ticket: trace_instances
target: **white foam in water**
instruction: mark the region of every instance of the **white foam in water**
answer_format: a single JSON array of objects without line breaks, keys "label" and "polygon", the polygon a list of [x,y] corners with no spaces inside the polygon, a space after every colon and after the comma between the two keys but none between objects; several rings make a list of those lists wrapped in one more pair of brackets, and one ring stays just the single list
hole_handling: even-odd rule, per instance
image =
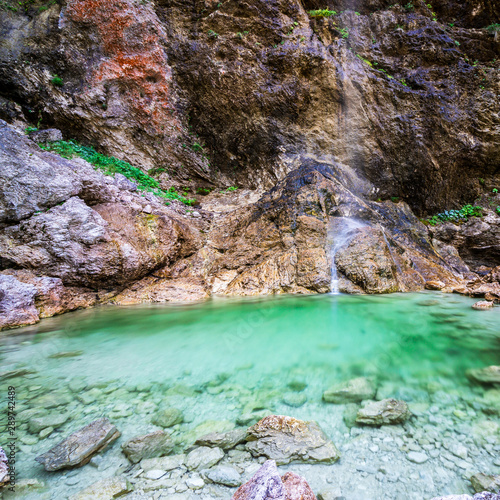
[{"label": "white foam in water", "polygon": [[339,294],[339,283],[338,272],[336,262],[336,256],[339,250],[346,246],[355,235],[358,230],[366,226],[366,224],[353,218],[343,217],[339,217],[334,219],[330,227],[330,232],[329,239],[331,247],[331,287],[330,289],[332,294]]}]

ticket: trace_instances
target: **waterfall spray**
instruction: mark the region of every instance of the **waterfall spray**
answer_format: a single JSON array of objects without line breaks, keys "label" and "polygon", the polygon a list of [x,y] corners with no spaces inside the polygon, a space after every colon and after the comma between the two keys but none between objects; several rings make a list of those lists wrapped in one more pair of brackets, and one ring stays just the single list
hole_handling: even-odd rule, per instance
[{"label": "waterfall spray", "polygon": [[329,239],[331,242],[331,285],[330,289],[332,294],[339,294],[339,282],[336,258],[339,250],[346,246],[355,235],[360,228],[366,227],[366,224],[351,218],[345,217],[338,217],[340,218],[335,218],[330,230],[331,234]]}]

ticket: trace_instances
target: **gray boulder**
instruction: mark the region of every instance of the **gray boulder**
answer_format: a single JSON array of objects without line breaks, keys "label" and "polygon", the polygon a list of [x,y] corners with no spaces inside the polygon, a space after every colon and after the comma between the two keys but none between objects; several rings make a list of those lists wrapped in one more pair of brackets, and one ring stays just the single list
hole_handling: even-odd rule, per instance
[{"label": "gray boulder", "polygon": [[30,139],[38,144],[42,143],[46,144],[47,143],[64,140],[63,139],[62,133],[59,129],[51,128],[50,129],[38,130],[30,132],[28,135]]},{"label": "gray boulder", "polygon": [[186,456],[185,465],[191,470],[200,470],[204,469],[209,468],[217,464],[224,456],[224,452],[220,448],[198,447],[193,450]]},{"label": "gray boulder", "polygon": [[486,367],[481,369],[471,369],[466,371],[466,375],[469,379],[479,383],[488,384],[500,384],[500,366],[493,366]]},{"label": "gray boulder", "polygon": [[175,408],[166,408],[168,409],[161,410],[155,414],[151,421],[154,424],[164,428],[168,428],[183,422],[184,418],[182,411]]},{"label": "gray boulder", "polygon": [[0,330],[10,327],[24,325],[33,324],[39,321],[39,315],[35,305],[35,298],[37,291],[36,286],[20,282],[12,276],[0,274]]},{"label": "gray boulder", "polygon": [[209,481],[213,483],[231,487],[236,487],[241,485],[241,480],[239,472],[233,467],[228,466],[224,465],[220,465],[208,470],[201,471],[201,474]]},{"label": "gray boulder", "polygon": [[129,440],[122,445],[123,452],[132,463],[136,463],[144,459],[156,457],[159,457],[170,454],[174,447],[174,443],[169,434],[168,434],[160,430],[149,434],[135,437]]},{"label": "gray boulder", "polygon": [[199,446],[212,447],[218,447],[224,450],[228,450],[233,448],[239,444],[244,443],[246,440],[247,431],[243,429],[237,429],[224,433],[216,433],[216,432],[208,434],[198,439],[195,444]]},{"label": "gray boulder", "polygon": [[359,410],[356,419],[356,423],[367,425],[372,425],[377,426],[391,424],[400,424],[407,420],[411,415],[408,406],[404,401],[392,399],[385,399],[381,401],[367,403],[364,408]]},{"label": "gray boulder", "polygon": [[118,438],[120,433],[115,426],[111,424],[107,418],[101,418],[91,423],[74,433],[51,449],[47,452],[35,458],[35,460],[43,465],[46,471],[54,471],[67,468],[80,467],[89,462],[92,457]]},{"label": "gray boulder", "polygon": [[488,475],[481,473],[473,475],[470,479],[473,487],[476,492],[485,492],[500,493],[500,475]]},{"label": "gray boulder", "polygon": [[306,422],[286,416],[270,415],[248,429],[246,448],[255,456],[263,456],[276,461],[277,465],[287,464],[293,461],[308,463],[333,463],[339,459],[340,455],[336,447],[328,438],[316,422],[312,421]]},{"label": "gray boulder", "polygon": [[361,402],[361,401],[374,398],[376,393],[376,388],[373,381],[364,377],[360,377],[336,384],[323,393],[324,402],[340,404]]}]

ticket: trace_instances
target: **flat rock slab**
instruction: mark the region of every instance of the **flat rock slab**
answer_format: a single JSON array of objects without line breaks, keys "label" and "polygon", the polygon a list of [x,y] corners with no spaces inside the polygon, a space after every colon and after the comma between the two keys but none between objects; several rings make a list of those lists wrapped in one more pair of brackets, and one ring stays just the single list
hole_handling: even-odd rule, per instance
[{"label": "flat rock slab", "polygon": [[97,482],[76,494],[69,497],[69,500],[112,500],[125,494],[131,492],[133,488],[126,478],[120,477],[112,477]]},{"label": "flat rock slab", "polygon": [[203,476],[211,482],[217,484],[219,484],[231,487],[236,487],[241,485],[240,473],[233,467],[225,465],[221,465],[201,472]]},{"label": "flat rock slab", "polygon": [[167,455],[174,449],[174,443],[169,434],[168,434],[161,430],[149,434],[135,437],[126,442],[122,446],[123,452],[132,463],[136,463],[144,459]]},{"label": "flat rock slab", "polygon": [[500,366],[491,366],[481,369],[471,369],[466,371],[466,376],[473,381],[485,384],[500,384]]},{"label": "flat rock slab", "polygon": [[246,440],[247,431],[243,429],[237,429],[224,433],[211,433],[204,436],[198,439],[195,444],[199,446],[214,447],[222,448],[224,450],[228,450],[233,448],[239,444],[244,443]]},{"label": "flat rock slab", "polygon": [[364,377],[360,377],[336,384],[323,393],[323,400],[329,403],[341,404],[361,402],[361,401],[374,398],[376,393],[376,387],[372,380]]},{"label": "flat rock slab", "polygon": [[316,422],[312,421],[307,422],[284,416],[272,415],[264,418],[256,424],[247,430],[247,449],[255,456],[264,456],[275,461],[280,465],[292,462],[315,463],[332,463],[340,459],[340,453]]},{"label": "flat rock slab", "polygon": [[383,399],[385,400],[374,402],[370,402],[363,408],[359,410],[356,419],[356,423],[375,426],[397,424],[405,422],[411,415],[408,405],[403,401],[394,399]]},{"label": "flat rock slab", "polygon": [[181,454],[179,455],[175,455],[157,458],[151,458],[142,460],[140,464],[141,468],[146,472],[153,470],[158,470],[169,471],[178,468],[182,467],[185,463],[186,455]]},{"label": "flat rock slab", "polygon": [[314,494],[305,479],[291,472],[286,473],[283,477],[280,477],[275,461],[268,459],[249,481],[240,487],[233,495],[232,500],[317,500]]},{"label": "flat rock slab", "polygon": [[189,470],[197,470],[206,469],[211,467],[217,464],[224,457],[224,453],[221,448],[199,447],[191,451],[186,457],[185,464]]},{"label": "flat rock slab", "polygon": [[114,425],[110,423],[107,418],[101,418],[91,423],[72,434],[47,452],[35,458],[35,460],[43,465],[46,471],[54,471],[62,469],[82,466],[89,462],[92,456],[104,449],[104,448],[119,437],[120,433]]},{"label": "flat rock slab", "polygon": [[482,492],[486,491],[489,492],[496,493],[500,492],[500,475],[488,475],[481,473],[473,475],[470,479],[473,487],[476,492]]}]

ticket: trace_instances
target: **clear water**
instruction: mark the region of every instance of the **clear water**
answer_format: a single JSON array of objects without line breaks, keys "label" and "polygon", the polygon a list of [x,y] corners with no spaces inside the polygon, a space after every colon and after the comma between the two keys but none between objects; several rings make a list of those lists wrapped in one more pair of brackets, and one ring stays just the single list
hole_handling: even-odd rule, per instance
[{"label": "clear water", "polygon": [[[424,293],[407,295],[371,296],[328,295],[303,297],[293,296],[239,300],[219,299],[196,305],[176,306],[112,307],[77,312],[46,320],[35,327],[20,330],[0,342],[1,371],[28,368],[35,373],[1,382],[0,391],[5,395],[9,384],[17,387],[17,411],[37,407],[36,398],[45,393],[68,393],[72,402],[47,412],[70,412],[71,419],[45,439],[28,433],[26,422],[18,427],[18,480],[35,477],[46,482],[48,489],[18,498],[65,498],[128,464],[119,449],[122,441],[157,428],[149,422],[156,409],[166,405],[182,409],[186,422],[171,429],[180,451],[192,443],[194,428],[208,420],[223,421],[231,428],[242,414],[258,408],[318,422],[342,452],[341,462],[329,466],[291,465],[287,469],[302,472],[316,491],[329,485],[331,476],[341,483],[343,496],[348,500],[375,498],[430,498],[436,494],[469,492],[465,472],[500,472],[494,462],[500,455],[498,413],[480,406],[491,388],[471,384],[464,375],[466,369],[498,364],[500,357],[500,307],[489,311],[472,311],[472,300],[454,295]],[[322,403],[321,395],[332,383],[362,375],[376,377],[381,397],[403,397],[418,415],[405,427],[351,430],[343,422],[344,406]],[[122,433],[121,439],[102,455],[109,467],[101,471],[89,465],[77,470],[47,473],[33,460],[75,430],[101,416],[109,416]],[[431,424],[444,443],[487,427],[486,435],[471,439],[471,452],[476,454],[469,467],[448,467],[439,457],[419,466],[405,460],[407,449],[369,451],[387,436],[408,435],[428,431]],[[401,477],[420,471],[417,478],[387,482],[376,475],[378,459],[385,466],[396,461]],[[298,408],[284,403],[292,381],[304,382],[307,402]],[[85,404],[77,398],[94,387],[95,401]],[[68,386],[77,379],[88,387],[75,393]],[[372,464],[376,472],[359,470],[358,463]],[[54,353],[82,351],[74,356],[55,358]]]}]

